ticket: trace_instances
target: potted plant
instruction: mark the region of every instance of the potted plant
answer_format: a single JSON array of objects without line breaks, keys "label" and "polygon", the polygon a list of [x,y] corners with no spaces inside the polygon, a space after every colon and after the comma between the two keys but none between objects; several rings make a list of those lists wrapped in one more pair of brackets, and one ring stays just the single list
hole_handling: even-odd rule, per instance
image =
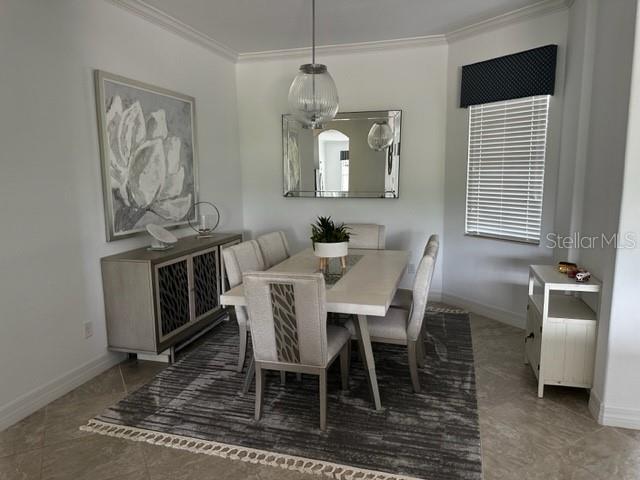
[{"label": "potted plant", "polygon": [[311,224],[312,233],[311,238],[315,255],[320,258],[320,266],[323,271],[326,267],[328,258],[341,258],[342,267],[346,267],[346,259],[348,252],[348,242],[350,237],[349,228],[343,224],[337,224],[328,217],[319,216],[315,224]]}]

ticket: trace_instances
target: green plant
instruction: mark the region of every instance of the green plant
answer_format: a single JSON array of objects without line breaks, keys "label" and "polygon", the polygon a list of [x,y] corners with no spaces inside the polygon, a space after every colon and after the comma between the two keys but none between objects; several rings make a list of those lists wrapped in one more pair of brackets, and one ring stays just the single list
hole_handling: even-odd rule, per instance
[{"label": "green plant", "polygon": [[312,232],[311,239],[313,243],[337,243],[349,241],[350,236],[349,227],[345,226],[343,223],[338,225],[328,217],[319,216],[315,224],[311,225]]}]

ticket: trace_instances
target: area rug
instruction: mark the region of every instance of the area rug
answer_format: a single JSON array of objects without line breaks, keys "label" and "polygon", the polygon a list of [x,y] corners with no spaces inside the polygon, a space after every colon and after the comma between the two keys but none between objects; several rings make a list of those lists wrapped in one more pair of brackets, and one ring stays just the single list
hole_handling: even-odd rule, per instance
[{"label": "area rug", "polygon": [[383,410],[378,412],[373,408],[362,364],[354,348],[348,391],[341,391],[338,361],[329,372],[328,424],[326,432],[319,431],[319,406],[317,376],[303,375],[301,382],[291,373],[283,386],[276,372],[268,374],[262,420],[254,421],[254,392],[240,394],[245,374],[237,372],[238,331],[235,322],[225,322],[187,355],[161,372],[150,382],[92,420],[83,430],[217,456],[342,479],[401,480],[482,479],[482,469],[472,346],[468,313],[441,304],[431,306],[426,317],[426,364],[419,374],[423,393],[416,394],[412,391],[405,347],[374,344],[374,354]]}]

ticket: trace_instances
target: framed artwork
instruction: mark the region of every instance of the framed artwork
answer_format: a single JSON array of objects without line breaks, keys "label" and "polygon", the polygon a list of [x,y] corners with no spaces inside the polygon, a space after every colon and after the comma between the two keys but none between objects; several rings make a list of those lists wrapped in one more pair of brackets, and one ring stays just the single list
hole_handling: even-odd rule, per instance
[{"label": "framed artwork", "polygon": [[183,225],[196,218],[197,212],[191,207],[197,202],[198,186],[196,143],[195,98],[102,71],[96,70],[95,74],[98,120],[107,242],[131,236],[145,231],[146,225],[153,223],[169,228]]}]

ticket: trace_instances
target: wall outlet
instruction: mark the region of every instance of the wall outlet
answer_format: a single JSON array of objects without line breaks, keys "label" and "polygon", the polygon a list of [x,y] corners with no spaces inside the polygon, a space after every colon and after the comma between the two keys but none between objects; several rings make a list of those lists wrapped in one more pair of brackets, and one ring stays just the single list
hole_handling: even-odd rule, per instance
[{"label": "wall outlet", "polygon": [[92,337],[94,333],[94,326],[92,321],[89,321],[84,323],[84,333],[85,339]]},{"label": "wall outlet", "polygon": [[407,272],[410,274],[415,274],[416,272],[416,265],[413,263],[409,263],[407,268]]}]

